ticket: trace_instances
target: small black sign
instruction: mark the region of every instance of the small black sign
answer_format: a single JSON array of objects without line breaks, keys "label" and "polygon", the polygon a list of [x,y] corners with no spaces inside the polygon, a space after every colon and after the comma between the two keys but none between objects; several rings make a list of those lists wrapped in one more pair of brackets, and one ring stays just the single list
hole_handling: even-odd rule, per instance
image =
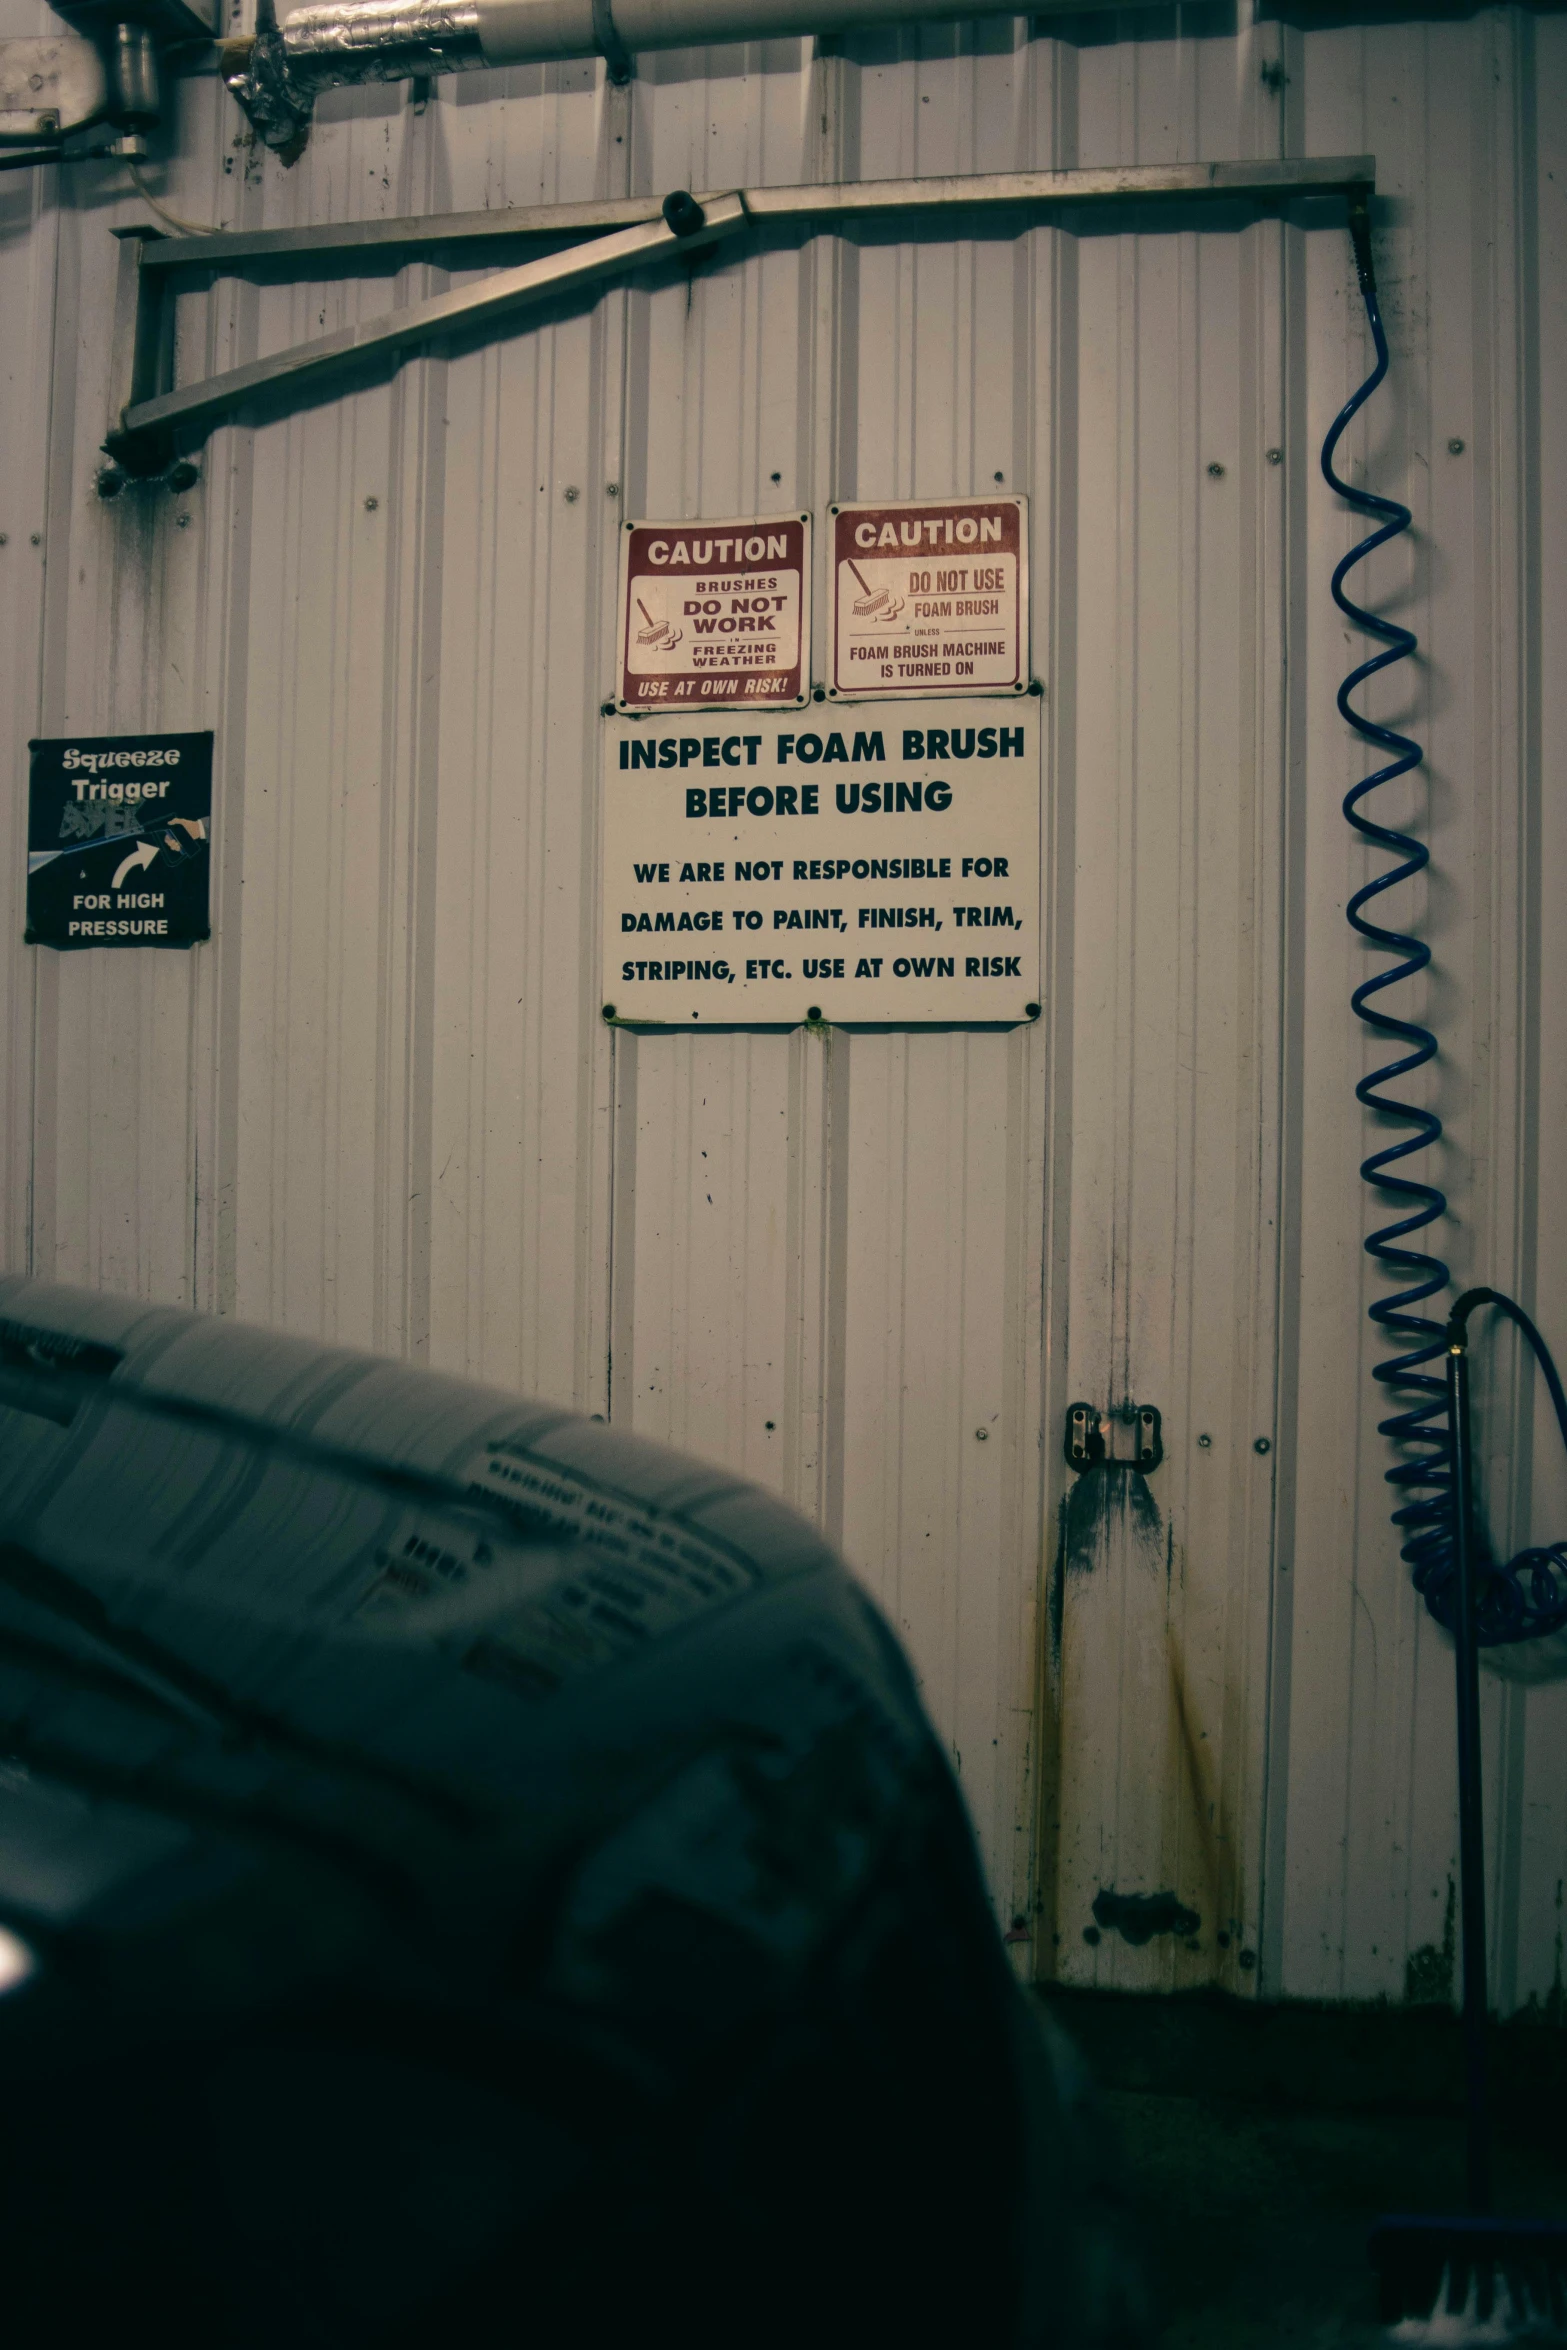
[{"label": "small black sign", "polygon": [[26,942],[63,949],[140,946],[185,947],[210,936],[209,894],[213,733],[195,732],[36,740],[31,743]]}]

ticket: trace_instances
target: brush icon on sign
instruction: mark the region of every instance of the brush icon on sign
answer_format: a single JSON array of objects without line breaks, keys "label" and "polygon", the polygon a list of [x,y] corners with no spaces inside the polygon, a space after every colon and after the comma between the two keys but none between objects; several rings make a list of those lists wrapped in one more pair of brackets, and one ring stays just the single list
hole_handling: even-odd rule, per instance
[{"label": "brush icon on sign", "polygon": [[903,607],[903,598],[895,596],[889,587],[873,590],[852,558],[846,558],[848,566],[863,592],[852,604],[853,616],[892,619]]},{"label": "brush icon on sign", "polygon": [[672,649],[680,640],[683,632],[671,622],[655,620],[641,599],[636,598],[637,606],[647,626],[637,632],[636,641],[639,645],[666,650]]}]

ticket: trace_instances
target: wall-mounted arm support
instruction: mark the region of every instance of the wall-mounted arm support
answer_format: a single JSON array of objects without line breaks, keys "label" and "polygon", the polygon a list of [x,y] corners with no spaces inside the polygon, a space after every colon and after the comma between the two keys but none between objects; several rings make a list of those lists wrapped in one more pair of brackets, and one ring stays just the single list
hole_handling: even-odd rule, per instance
[{"label": "wall-mounted arm support", "polygon": [[[141,238],[126,269],[134,272],[133,320],[121,328],[126,359],[117,425],[103,445],[128,473],[156,475],[224,418],[293,386],[316,387],[365,364],[555,295],[703,245],[746,226],[809,222],[826,229],[856,221],[898,221],[953,212],[1063,218],[1109,209],[1225,202],[1269,211],[1311,197],[1368,198],[1376,181],[1374,159],[1356,157],[1007,173],[772,188],[695,199],[700,225],[687,227],[688,196],[612,199],[565,205],[205,236]],[[533,239],[586,241],[353,329],[315,339],[209,380],[176,388],[172,379],[171,296],[182,274],[390,272],[414,260],[438,258],[464,268]]]},{"label": "wall-mounted arm support", "polygon": [[[713,243],[745,225],[745,203],[739,194],[720,195],[697,205],[683,192],[664,201],[665,218],[590,240],[557,254],[500,272],[472,286],[409,305],[375,320],[307,341],[198,383],[133,399],[123,409],[120,426],[103,444],[109,455],[129,473],[145,476],[165,472],[179,450],[204,436],[218,423],[270,392],[317,387],[374,361],[513,314],[536,303]],[[132,343],[143,364],[156,337],[144,327]],[[680,226],[668,224],[671,210]]]}]

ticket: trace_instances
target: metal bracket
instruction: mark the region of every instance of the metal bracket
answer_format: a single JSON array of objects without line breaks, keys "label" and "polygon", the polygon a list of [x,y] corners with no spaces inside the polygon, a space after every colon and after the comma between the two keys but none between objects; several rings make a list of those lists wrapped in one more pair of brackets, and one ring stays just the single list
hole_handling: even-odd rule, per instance
[{"label": "metal bracket", "polygon": [[708,244],[746,226],[745,200],[736,192],[697,202],[683,190],[667,196],[656,220],[577,243],[563,252],[486,276],[477,283],[409,305],[363,324],[319,337],[184,388],[155,389],[148,378],[154,369],[165,382],[173,364],[167,280],[146,258],[157,242],[149,240],[136,246],[137,300],[128,341],[130,389],[115,429],[102,447],[125,472],[141,479],[166,472],[178,453],[202,439],[214,426],[268,392],[310,386],[487,322],[529,306]]},{"label": "metal bracket", "polygon": [[[858,221],[921,219],[1004,209],[1031,219],[1066,219],[1148,204],[1241,203],[1272,212],[1312,198],[1349,196],[1362,203],[1375,190],[1375,159],[1366,156],[1224,163],[1124,166],[764,188],[720,195],[606,198],[569,204],[267,230],[168,237],[140,243],[135,267],[135,323],[122,338],[129,358],[107,452],[131,474],[156,475],[221,421],[261,399],[351,375],[371,357],[385,358],[552,295],[635,269],[744,227],[756,232],[799,225],[830,234]],[[171,322],[176,289],[196,275],[385,273],[422,258],[470,269],[487,253],[513,256],[521,243],[564,237],[589,240],[345,332],[307,342],[203,382],[175,387]],[[272,21],[273,0],[258,0],[258,25]]]},{"label": "metal bracket", "polygon": [[1130,1468],[1146,1475],[1158,1467],[1163,1457],[1161,1412],[1155,1407],[1125,1403],[1101,1415],[1097,1407],[1081,1402],[1073,1404],[1067,1411],[1064,1452],[1068,1465],[1078,1474],[1097,1466]]}]

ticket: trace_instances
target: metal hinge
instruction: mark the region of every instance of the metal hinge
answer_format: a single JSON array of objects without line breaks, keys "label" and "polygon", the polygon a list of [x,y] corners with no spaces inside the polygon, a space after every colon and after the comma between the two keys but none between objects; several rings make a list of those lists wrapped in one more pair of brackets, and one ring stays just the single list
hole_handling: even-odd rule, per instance
[{"label": "metal hinge", "polygon": [[1114,1407],[1103,1415],[1091,1404],[1080,1402],[1069,1407],[1066,1417],[1065,1454],[1068,1465],[1078,1473],[1099,1465],[1131,1468],[1147,1475],[1162,1461],[1162,1416],[1156,1407],[1128,1404]]}]

